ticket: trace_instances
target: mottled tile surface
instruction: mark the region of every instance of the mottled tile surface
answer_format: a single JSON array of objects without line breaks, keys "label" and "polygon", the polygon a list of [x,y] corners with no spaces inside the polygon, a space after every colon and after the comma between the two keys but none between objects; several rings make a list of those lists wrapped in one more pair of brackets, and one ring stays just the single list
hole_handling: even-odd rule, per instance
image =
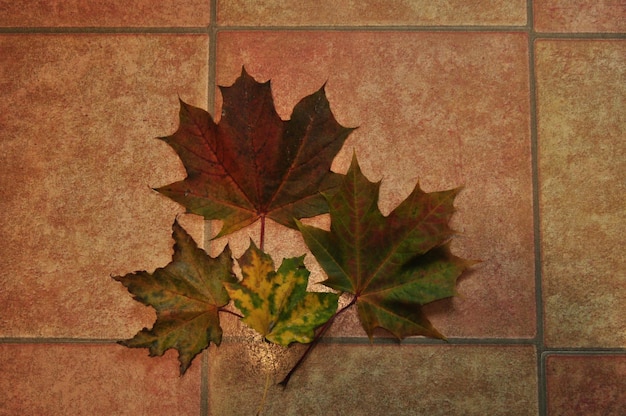
[{"label": "mottled tile surface", "polygon": [[542,32],[626,32],[626,3],[622,1],[608,0],[533,0],[535,30]]},{"label": "mottled tile surface", "polygon": [[[127,337],[151,322],[155,315],[134,301],[122,286],[109,276],[165,266],[172,256],[171,225],[182,208],[150,189],[184,177],[184,170],[174,152],[164,143],[153,138],[173,133],[177,125],[178,96],[198,105],[206,106],[208,40],[206,36],[138,35],[6,35],[0,37],[0,89],[9,99],[0,101],[0,230],[2,269],[0,273],[0,303],[4,306],[0,322],[0,337]],[[193,234],[201,238],[203,222],[191,217],[184,222]]]},{"label": "mottled tile surface", "polygon": [[539,172],[545,321],[545,341],[550,346],[626,347],[626,341],[626,256],[624,252],[626,241],[624,198],[626,194],[626,122],[624,115],[626,92],[626,41],[538,41],[537,46]]},{"label": "mottled tile surface", "polygon": [[183,378],[179,376],[176,355],[168,352],[163,358],[148,358],[146,350],[131,350],[118,345],[52,344],[0,344],[0,416],[21,415],[53,416],[60,415],[155,415],[182,415],[196,416],[200,414],[200,365],[193,364]]},{"label": "mottled tile surface", "polygon": [[[263,32],[221,32],[218,39],[217,83],[231,86],[245,64],[247,71],[261,82],[271,78],[278,113],[286,120],[299,99],[314,92],[326,82],[326,92],[338,121],[346,126],[360,126],[348,139],[333,166],[337,172],[346,172],[354,149],[367,178],[373,181],[382,179],[380,206],[385,215],[409,194],[418,179],[423,189],[433,191],[465,185],[457,200],[453,225],[461,234],[453,243],[453,251],[467,258],[484,260],[459,283],[463,298],[441,302],[428,308],[433,321],[447,336],[492,337],[533,337],[535,329],[532,203],[529,127],[527,40],[524,34],[359,32],[355,33]],[[279,261],[281,257],[300,255],[306,251],[300,236],[278,227],[268,229],[266,244]],[[364,335],[355,315],[348,314],[333,325],[343,336]],[[237,256],[247,247],[250,229],[229,238]],[[314,281],[323,279],[313,259],[308,258]]]},{"label": "mottled tile surface", "polygon": [[[536,415],[546,407],[546,416],[624,415],[626,331],[625,181],[626,2],[609,0],[373,0],[349,1],[237,0],[0,1],[0,206],[0,415],[253,415],[261,407],[261,415]],[[185,178],[185,171],[174,151],[154,137],[172,134],[178,125],[178,97],[198,107],[222,103],[214,84],[231,85],[243,67],[261,82],[271,79],[278,113],[286,120],[299,99],[324,87],[334,113],[343,126],[357,127],[334,162],[333,170],[345,173],[354,151],[367,178],[381,182],[380,209],[386,215],[408,195],[417,181],[428,192],[464,186],[455,203],[453,253],[482,262],[458,282],[461,296],[426,306],[426,314],[453,344],[412,338],[399,345],[383,339],[370,344],[353,309],[340,316],[283,392],[275,386],[307,346],[285,348],[269,345],[232,315],[221,314],[225,343],[210,350],[207,378],[201,379],[202,360],[197,357],[185,377],[179,377],[176,351],[151,359],[146,349],[129,349],[103,341],[130,337],[156,319],[153,309],[140,305],[112,276],[165,266],[172,257],[171,225],[175,217],[216,255],[228,240],[237,258],[247,249],[250,237],[259,242],[259,224],[212,242],[221,224],[182,214],[184,208],[150,189]],[[276,262],[308,252],[298,232],[267,222],[265,248]],[[538,222],[533,222],[532,132],[537,120]],[[324,273],[310,253],[304,260],[311,273],[310,290],[321,291]],[[305,221],[328,228],[328,215]],[[538,376],[537,348],[547,355]],[[541,278],[543,299],[538,299],[534,279]],[[558,352],[558,348],[578,347],[576,354]],[[543,322],[537,322],[536,307],[543,308]]]},{"label": "mottled tile surface", "polygon": [[340,2],[329,0],[313,2],[304,2],[289,0],[218,0],[217,11],[218,23],[223,25],[270,26],[342,25],[450,25],[524,25],[526,21],[526,2],[522,0],[481,0],[469,2],[462,0],[447,0],[435,2],[424,0],[367,0],[355,2]]},{"label": "mottled tile surface", "polygon": [[597,416],[621,416],[626,414],[626,355],[551,355],[546,358],[546,371],[548,394],[547,416],[563,416],[574,415]]},{"label": "mottled tile surface", "polygon": [[486,415],[507,414],[519,416],[537,414],[535,356],[533,347],[513,347],[463,346],[449,347],[388,345],[384,346],[320,344],[293,376],[285,390],[275,385],[285,372],[277,374],[272,367],[273,356],[265,351],[263,345],[224,345],[211,351],[209,367],[209,397],[219,398],[209,402],[209,416],[232,416],[253,414],[262,401],[266,378],[270,383],[262,415],[434,415]]},{"label": "mottled tile surface", "polygon": [[75,0],[49,0],[43,1],[21,0],[0,0],[0,27],[172,27],[177,26],[181,27],[208,26],[210,15],[209,1],[204,0],[109,0],[105,1]]}]

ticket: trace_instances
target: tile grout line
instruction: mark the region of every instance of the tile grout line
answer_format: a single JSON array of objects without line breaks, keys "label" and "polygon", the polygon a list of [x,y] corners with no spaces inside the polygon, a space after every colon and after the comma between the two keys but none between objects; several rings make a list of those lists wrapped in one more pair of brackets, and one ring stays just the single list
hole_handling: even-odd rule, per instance
[{"label": "tile grout line", "polygon": [[529,81],[530,112],[533,206],[535,273],[536,333],[535,345],[537,350],[537,376],[538,412],[540,416],[546,416],[548,412],[547,357],[555,355],[577,355],[581,356],[618,355],[626,354],[626,348],[616,347],[562,347],[550,348],[545,345],[545,314],[543,298],[543,284],[541,238],[541,228],[539,162],[538,114],[537,99],[536,56],[535,44],[537,40],[621,40],[626,39],[626,33],[613,33],[597,32],[593,33],[577,32],[554,33],[536,32],[534,28],[533,0],[527,0],[528,25]]},{"label": "tile grout line", "polygon": [[160,34],[207,34],[207,28],[194,26],[186,27],[177,26],[169,27],[134,27],[130,26],[128,27],[0,27],[0,34],[12,34],[16,35],[23,34],[50,34],[54,35],[63,34],[135,34],[139,35]]},{"label": "tile grout line", "polygon": [[511,25],[442,25],[364,25],[318,25],[286,26],[244,26],[230,25],[218,26],[219,30],[238,32],[263,31],[274,32],[305,32],[309,31],[322,32],[349,32],[356,31],[379,32],[523,32],[526,30],[525,26]]},{"label": "tile grout line", "polygon": [[0,340],[0,344],[25,344],[23,345],[32,344],[77,344],[90,345],[113,344],[117,344],[120,339],[110,339],[88,338],[64,337],[2,337]]},{"label": "tile grout line", "polygon": [[[342,26],[221,26],[216,22],[211,24],[209,28],[205,27],[183,27],[179,26],[165,27],[62,27],[0,27],[0,35],[21,35],[48,34],[52,35],[71,34],[137,34],[141,35],[162,34],[212,34],[223,31],[261,31],[284,32],[300,32],[304,31],[325,32],[407,32],[411,33],[426,32],[460,32],[505,33],[515,32],[528,33],[528,26],[478,26],[474,25],[426,26],[398,26],[388,25],[374,26],[364,25]],[[574,40],[589,39],[599,39],[626,40],[626,32],[533,32],[534,39],[570,39]],[[207,0],[211,2],[216,0]]]},{"label": "tile grout line", "polygon": [[529,94],[529,113],[531,156],[532,203],[533,227],[534,263],[535,303],[535,323],[536,331],[535,338],[537,383],[536,387],[538,416],[545,416],[547,409],[547,384],[543,368],[544,362],[543,358],[544,346],[544,328],[542,280],[540,211],[539,202],[540,197],[539,186],[539,175],[537,109],[535,61],[535,44],[536,34],[534,28],[534,17],[533,0],[527,0],[528,68]]},{"label": "tile grout line", "polygon": [[[207,110],[215,119],[215,97],[217,42],[217,0],[207,0],[207,7],[209,7],[210,19],[208,29],[209,42],[208,47],[207,99]],[[211,349],[209,345],[202,353],[200,391],[200,416],[209,416],[209,405],[211,396],[210,392],[209,377],[210,367],[209,356]],[[204,246],[207,252],[210,253],[213,245],[212,239],[213,230],[212,223],[206,219],[204,222]]]},{"label": "tile grout line", "polygon": [[[438,346],[482,345],[521,346],[525,345],[536,346],[536,340],[529,338],[471,338],[455,337],[449,338],[445,341],[434,339],[419,337],[406,338],[400,342],[393,338],[385,338],[381,337],[375,338],[371,341],[365,336],[356,336],[354,337],[344,337],[322,338],[320,343],[332,345],[351,344],[357,345],[362,344],[370,344],[380,346],[387,345],[410,346],[427,346],[431,345]],[[2,337],[0,341],[0,345],[5,344],[66,344],[89,345],[101,345],[108,344],[113,345],[118,343],[119,339],[55,337]],[[626,348],[620,347],[556,347],[554,348],[544,348],[543,352],[545,355],[564,354],[589,355],[603,354],[622,355],[626,354]],[[248,339],[246,338],[231,337],[222,341],[225,344],[235,344]]]}]

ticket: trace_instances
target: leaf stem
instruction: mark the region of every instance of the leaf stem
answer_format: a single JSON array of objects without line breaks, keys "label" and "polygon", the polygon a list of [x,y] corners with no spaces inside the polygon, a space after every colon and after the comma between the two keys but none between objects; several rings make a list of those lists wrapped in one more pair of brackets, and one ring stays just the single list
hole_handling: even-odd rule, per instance
[{"label": "leaf stem", "polygon": [[261,251],[264,251],[265,230],[265,216],[264,214],[260,216],[261,222],[260,239],[260,243],[259,247]]},{"label": "leaf stem", "polygon": [[[270,371],[266,371],[266,376],[264,389],[263,394],[261,401],[257,410],[256,416],[260,416],[262,412],[266,402],[267,394],[269,389],[270,383]],[[269,354],[269,343],[265,343],[266,349],[266,353]]]},{"label": "leaf stem", "polygon": [[315,336],[312,342],[308,344],[308,347],[300,358],[284,378],[278,385],[282,386],[285,390],[290,379],[295,372],[301,365],[305,360],[311,351],[319,342],[321,338],[331,325],[334,320],[340,315],[356,303],[357,297],[358,296],[354,296],[350,302],[345,306],[337,311],[320,329]]},{"label": "leaf stem", "polygon": [[241,319],[243,319],[243,316],[240,314],[227,309],[219,308],[218,307],[218,312],[221,312],[228,313],[237,317]]}]

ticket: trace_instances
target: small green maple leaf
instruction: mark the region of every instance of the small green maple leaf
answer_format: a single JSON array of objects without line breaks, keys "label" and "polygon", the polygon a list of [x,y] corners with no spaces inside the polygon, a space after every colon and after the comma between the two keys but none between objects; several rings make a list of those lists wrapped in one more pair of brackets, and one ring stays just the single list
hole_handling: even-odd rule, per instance
[{"label": "small green maple leaf", "polygon": [[269,341],[284,346],[294,342],[307,343],[313,341],[315,328],[325,323],[337,311],[338,295],[332,293],[306,292],[309,274],[303,263],[304,256],[294,258],[284,259],[279,269],[275,271],[273,261],[270,256],[262,251],[251,241],[249,247],[238,261],[242,271],[243,281],[235,283],[230,282],[225,285],[236,306],[244,316],[242,321],[265,337]]},{"label": "small green maple leaf", "polygon": [[131,339],[118,342],[128,347],[139,348],[148,348],[151,356],[162,356],[166,350],[173,348],[179,351],[180,373],[184,374],[195,356],[208,346],[211,341],[218,345],[221,343],[222,333],[218,313],[219,308],[226,305],[230,299],[224,287],[224,282],[237,281],[232,272],[233,262],[228,244],[219,256],[212,258],[198,246],[189,234],[175,221],[173,225],[174,252],[172,260],[166,267],[157,269],[152,273],[141,271],[113,278],[121,283],[133,294],[135,299],[147,305],[155,308],[158,318],[151,329],[144,328]]},{"label": "small green maple leaf", "polygon": [[429,321],[421,310],[421,306],[432,301],[456,295],[456,281],[463,271],[473,263],[452,255],[447,244],[453,232],[449,226],[449,221],[454,211],[453,201],[459,190],[455,189],[439,192],[425,193],[417,185],[409,196],[385,218],[378,208],[379,183],[371,183],[362,173],[354,156],[350,168],[337,192],[327,198],[330,207],[331,227],[329,232],[297,222],[308,247],[329,277],[322,283],[333,289],[354,294],[360,321],[371,340],[375,327],[384,328],[400,339],[414,334],[437,338],[445,338]]}]

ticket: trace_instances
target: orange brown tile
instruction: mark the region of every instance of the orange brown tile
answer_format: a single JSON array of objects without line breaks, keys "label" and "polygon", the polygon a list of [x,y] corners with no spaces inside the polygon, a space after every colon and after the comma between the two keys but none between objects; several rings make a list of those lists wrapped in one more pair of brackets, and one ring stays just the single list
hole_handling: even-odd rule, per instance
[{"label": "orange brown tile", "polygon": [[0,27],[176,27],[205,27],[209,24],[210,10],[206,1],[202,0],[186,0],[182,2],[175,0],[160,0],[156,1],[138,0],[109,0],[105,2],[97,2],[86,0],[41,1],[17,0],[0,0]]},{"label": "orange brown tile", "polygon": [[570,32],[574,33],[589,32],[626,32],[626,5],[623,1],[603,0],[571,0],[567,1],[553,0],[534,0],[533,5],[535,30],[539,32]]},{"label": "orange brown tile", "polygon": [[626,258],[622,249],[626,244],[624,224],[624,196],[626,192],[626,143],[624,139],[624,98],[626,94],[624,71],[626,64],[626,41],[549,41],[537,41],[538,136],[543,285],[545,320],[545,341],[548,346],[609,347],[626,347],[626,316],[623,312],[626,296]]},{"label": "orange brown tile", "polygon": [[183,377],[179,377],[177,357],[170,352],[158,359],[147,357],[147,350],[131,350],[115,344],[0,344],[0,414],[5,415],[29,414],[47,416],[64,414],[85,415],[191,415],[200,415],[200,365],[194,363]]},{"label": "orange brown tile", "polygon": [[[0,301],[3,306],[0,328],[1,337],[54,337],[109,338],[128,337],[154,319],[153,311],[136,303],[122,286],[109,276],[164,266],[171,260],[171,225],[181,208],[150,189],[184,177],[184,170],[174,152],[164,143],[153,138],[173,133],[177,125],[178,95],[197,105],[206,106],[207,82],[207,36],[138,35],[39,35],[25,36],[7,35],[0,38],[4,58],[0,66],[0,89],[11,99],[0,102],[0,166],[0,237],[3,242]],[[184,223],[196,237],[202,238],[202,220],[188,218]]]},{"label": "orange brown tile", "polygon": [[[465,186],[456,202],[457,210],[452,224],[460,233],[453,243],[453,251],[467,258],[484,260],[459,284],[463,297],[428,307],[434,321],[447,336],[493,337],[532,337],[535,332],[534,274],[528,85],[527,37],[522,34],[393,33],[389,32],[322,33],[220,32],[218,40],[217,83],[231,86],[245,64],[246,71],[261,81],[271,79],[277,110],[285,120],[300,98],[315,91],[324,84],[334,114],[344,126],[360,126],[348,139],[333,166],[336,171],[345,173],[354,149],[365,174],[372,181],[382,180],[380,207],[385,215],[404,199],[419,180],[423,190],[432,191]],[[276,251],[277,258],[303,254],[306,250],[297,234],[271,228],[266,235],[269,249],[278,244],[285,249]],[[364,335],[354,317],[347,316],[336,325],[344,336]],[[247,247],[249,235],[258,231],[253,228],[229,239],[238,256]],[[315,282],[324,279],[317,268],[311,277]]]},{"label": "orange brown tile", "polygon": [[[452,414],[475,415],[496,414],[537,415],[535,356],[533,347],[447,346],[385,345],[349,344],[341,345],[319,344],[299,369],[293,375],[285,389],[276,385],[290,368],[287,364],[276,370],[272,365],[282,353],[261,344],[228,344],[212,349],[209,360],[209,397],[220,397],[209,404],[209,416],[252,414],[262,406],[262,414],[306,415],[381,414],[405,415],[426,414]],[[263,401],[265,382],[270,382],[267,395]]]},{"label": "orange brown tile", "polygon": [[218,0],[217,13],[218,24],[230,26],[304,26],[327,25],[349,26],[353,25],[386,26],[408,25],[427,26],[472,25],[488,26],[526,25],[526,2],[522,0],[482,0],[470,2],[459,0],[448,0],[437,2],[422,0],[397,0],[393,1],[367,0],[356,2],[338,2],[330,0],[324,0],[316,2],[301,2],[290,0],[264,0],[260,1],[238,0]]},{"label": "orange brown tile", "polygon": [[564,355],[554,354],[546,357],[547,399],[547,414],[551,416],[562,415],[610,416],[618,416],[626,414],[626,355]]}]

